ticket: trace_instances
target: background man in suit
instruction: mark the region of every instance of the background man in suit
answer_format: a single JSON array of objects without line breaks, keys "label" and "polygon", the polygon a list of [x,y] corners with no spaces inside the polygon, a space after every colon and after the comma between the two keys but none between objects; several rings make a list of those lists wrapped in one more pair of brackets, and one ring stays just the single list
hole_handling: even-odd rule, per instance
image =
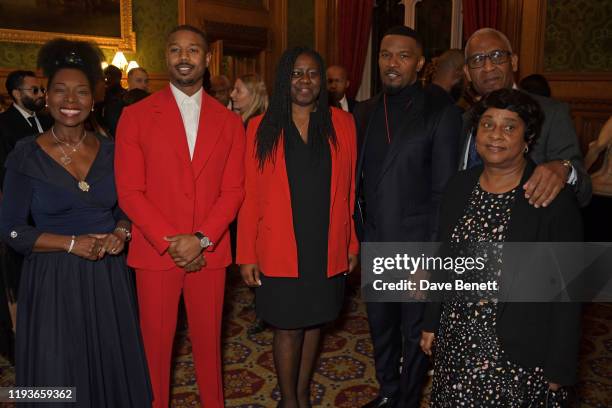
[{"label": "background man in suit", "polygon": [[[6,89],[13,102],[9,108],[0,114],[0,192],[5,173],[4,164],[7,156],[14,148],[18,140],[36,133],[41,133],[49,129],[53,122],[51,118],[39,113],[45,108],[45,89],[42,85],[42,81],[31,71],[17,70],[8,74],[6,82]],[[10,247],[6,247],[1,256],[6,258],[0,261],[7,269],[0,272],[0,352],[8,357],[11,362],[13,358],[13,331],[15,315],[17,288],[18,288],[22,257]]]},{"label": "background man in suit", "polygon": [[117,188],[120,206],[133,222],[133,236],[127,263],[136,269],[136,276],[141,326],[153,388],[155,408],[168,407],[173,338],[175,334],[179,299],[182,292],[185,302],[201,401],[206,408],[222,408],[224,403],[221,373],[221,350],[220,337],[226,268],[232,261],[228,227],[235,217],[243,199],[245,136],[241,119],[203,91],[203,75],[210,59],[205,33],[195,27],[184,25],[174,29],[168,37],[166,53],[170,82],[168,86],[138,103],[125,108],[118,127],[115,159]]},{"label": "background man in suit", "polygon": [[[417,80],[417,74],[424,64],[422,44],[418,34],[408,27],[400,26],[389,30],[382,39],[379,57],[379,65],[384,92],[356,106],[354,115],[361,147],[356,181],[358,204],[356,225],[360,225],[362,242],[425,242],[435,239],[440,201],[447,182],[456,172],[459,139],[461,128],[461,116],[458,109],[451,105],[442,106],[432,103]],[[393,303],[373,302],[366,305],[374,349],[376,374],[380,387],[378,398],[367,404],[366,408],[410,408],[419,406],[422,387],[429,361],[419,348],[424,305],[420,303]]]},{"label": "background man in suit", "polygon": [[48,130],[52,124],[52,120],[46,115],[39,114],[45,108],[45,90],[40,79],[31,71],[18,70],[12,72],[7,76],[6,85],[7,91],[14,103],[4,112],[0,114],[0,161],[2,180],[4,172],[4,161],[19,139]]},{"label": "background man in suit", "polygon": [[343,109],[344,111],[352,113],[354,109],[356,102],[354,98],[351,98],[346,95],[346,89],[349,87],[350,83],[347,76],[347,72],[344,67],[337,65],[332,65],[326,70],[327,78],[327,88],[332,100],[333,104],[339,108]]},{"label": "background man in suit", "polygon": [[128,92],[134,89],[140,89],[149,92],[148,85],[149,79],[147,71],[141,67],[137,67],[129,70],[127,79],[128,85]]},{"label": "background man in suit", "polygon": [[[584,206],[589,202],[592,192],[591,179],[584,168],[583,160],[575,130],[567,105],[546,97],[530,94],[540,105],[544,115],[544,120],[540,135],[529,153],[529,157],[538,165],[530,178],[524,186],[526,199],[536,207],[549,205],[567,183],[572,186],[580,205]],[[465,51],[466,62],[464,70],[466,76],[481,97],[500,88],[515,88],[514,73],[518,68],[518,56],[512,53],[512,47],[507,37],[502,33],[491,28],[484,28],[475,32],[467,41]],[[464,118],[464,128],[460,161],[460,169],[471,168],[481,163],[476,151],[474,134],[477,125],[470,120],[471,113],[467,112]]]}]

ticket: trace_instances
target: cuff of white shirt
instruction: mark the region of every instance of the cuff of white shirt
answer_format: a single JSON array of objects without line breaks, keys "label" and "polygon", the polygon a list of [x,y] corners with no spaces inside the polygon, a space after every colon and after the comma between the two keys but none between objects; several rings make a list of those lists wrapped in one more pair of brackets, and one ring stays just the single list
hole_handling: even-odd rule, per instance
[{"label": "cuff of white shirt", "polygon": [[573,165],[571,167],[571,171],[567,181],[567,184],[574,186],[576,185],[578,180],[577,173],[577,172]]}]

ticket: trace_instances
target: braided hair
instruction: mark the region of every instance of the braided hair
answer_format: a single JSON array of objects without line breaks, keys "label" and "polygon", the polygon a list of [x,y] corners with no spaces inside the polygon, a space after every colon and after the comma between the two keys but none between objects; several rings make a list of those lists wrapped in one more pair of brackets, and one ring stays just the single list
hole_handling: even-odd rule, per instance
[{"label": "braided hair", "polygon": [[336,148],[337,140],[331,117],[331,112],[328,93],[326,87],[326,68],[322,57],[315,51],[306,47],[295,47],[285,51],[281,57],[277,67],[274,91],[271,98],[269,106],[257,130],[256,137],[256,154],[259,164],[259,168],[263,169],[265,163],[269,160],[273,162],[274,155],[281,139],[293,127],[291,91],[291,76],[294,65],[298,57],[303,54],[311,56],[319,66],[321,78],[321,87],[317,102],[317,107],[310,119],[315,121],[310,126],[313,132],[310,142],[313,149],[318,149],[330,142]]}]

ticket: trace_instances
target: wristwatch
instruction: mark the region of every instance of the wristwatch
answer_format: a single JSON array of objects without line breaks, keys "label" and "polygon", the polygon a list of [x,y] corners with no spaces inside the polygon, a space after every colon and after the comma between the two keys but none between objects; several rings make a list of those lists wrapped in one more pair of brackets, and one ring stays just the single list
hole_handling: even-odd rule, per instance
[{"label": "wristwatch", "polygon": [[201,248],[204,249],[212,245],[212,243],[208,237],[206,236],[201,232],[198,231],[193,234],[199,239]]}]

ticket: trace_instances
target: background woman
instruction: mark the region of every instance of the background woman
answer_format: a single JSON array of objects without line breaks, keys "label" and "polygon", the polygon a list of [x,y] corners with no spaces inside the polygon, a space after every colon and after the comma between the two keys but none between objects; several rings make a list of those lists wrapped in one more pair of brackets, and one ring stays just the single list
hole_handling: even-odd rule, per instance
[{"label": "background woman", "polygon": [[247,152],[245,156],[245,200],[238,218],[238,252],[237,263],[241,264],[241,273],[247,285],[257,287],[256,306],[258,316],[275,328],[273,347],[274,360],[282,399],[279,406],[285,408],[310,407],[310,383],[318,354],[322,324],[336,319],[342,307],[346,272],[353,269],[357,261],[358,246],[352,221],[356,148],[355,129],[352,116],[338,109],[329,107],[325,82],[325,67],[320,55],[310,49],[297,47],[286,51],[279,62],[274,93],[269,108],[264,115],[251,120],[247,132]]},{"label": "background woman", "polygon": [[232,100],[232,108],[240,115],[245,126],[251,118],[264,113],[268,106],[268,96],[265,84],[257,74],[246,74],[237,78],[230,96]]},{"label": "background woman", "polygon": [[[268,96],[265,84],[257,74],[246,74],[237,78],[231,93],[232,104],[233,110],[239,114],[246,128],[250,119],[255,116],[263,114],[268,107]],[[265,324],[261,318],[256,318],[255,322],[248,329],[248,334],[255,334],[261,332],[265,329]],[[230,226],[230,231],[232,239],[232,243],[233,253],[235,254],[236,243],[237,223],[233,222]],[[255,306],[254,302],[244,307],[252,310]]]},{"label": "background woman", "polygon": [[87,43],[59,39],[45,44],[39,52],[38,63],[48,80],[47,106],[56,123],[48,132],[22,140],[8,157],[0,217],[0,233],[3,240],[25,256],[21,279],[16,342],[16,385],[21,386],[68,386],[77,388],[77,403],[66,405],[82,407],[145,407],[151,404],[150,386],[139,330],[132,278],[122,253],[130,236],[130,225],[117,206],[113,167],[114,143],[87,130],[84,125],[93,108],[93,86],[101,79],[100,50]]},{"label": "background woman", "polygon": [[[431,403],[432,407],[462,406],[489,407],[529,406],[534,407],[564,406],[568,393],[560,386],[573,384],[576,379],[577,358],[580,336],[580,306],[576,303],[498,303],[494,297],[485,301],[470,303],[461,299],[428,304],[421,346],[426,354],[431,355],[435,337],[435,364]],[[442,241],[461,245],[462,250],[471,247],[470,243],[497,242],[582,242],[581,217],[574,194],[565,188],[548,207],[537,208],[529,204],[522,187],[535,168],[535,164],[525,157],[539,132],[542,116],[539,105],[523,91],[502,89],[491,93],[474,107],[475,121],[478,125],[476,147],[485,165],[458,174],[449,184],[441,209],[440,232]],[[503,273],[503,266],[510,260],[499,253],[486,264],[488,277]]]}]

